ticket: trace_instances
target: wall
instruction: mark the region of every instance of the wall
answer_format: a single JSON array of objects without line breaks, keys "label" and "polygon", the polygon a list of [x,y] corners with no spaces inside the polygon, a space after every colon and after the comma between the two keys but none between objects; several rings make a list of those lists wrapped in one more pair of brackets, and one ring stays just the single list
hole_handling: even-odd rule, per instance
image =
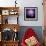
[{"label": "wall", "polygon": [[[43,26],[44,23],[43,22],[44,19],[42,18],[44,17],[43,14],[43,9],[42,2],[44,1],[40,0],[17,0],[18,6],[20,7],[19,14],[20,15],[19,18],[19,24],[22,26]],[[38,21],[24,21],[24,7],[38,7]],[[15,5],[14,1],[16,0],[8,0],[10,1],[6,0],[0,0],[0,6],[4,7],[5,5],[5,7],[9,6],[7,7],[11,6],[15,6]]]},{"label": "wall", "polygon": [[[19,21],[20,23],[19,24],[23,26],[43,26],[43,11],[42,0],[26,0],[22,1],[22,0],[20,2],[22,7],[20,9],[20,16]],[[24,21],[24,7],[38,7],[38,21]],[[20,18],[21,18],[21,19],[20,20]]]}]

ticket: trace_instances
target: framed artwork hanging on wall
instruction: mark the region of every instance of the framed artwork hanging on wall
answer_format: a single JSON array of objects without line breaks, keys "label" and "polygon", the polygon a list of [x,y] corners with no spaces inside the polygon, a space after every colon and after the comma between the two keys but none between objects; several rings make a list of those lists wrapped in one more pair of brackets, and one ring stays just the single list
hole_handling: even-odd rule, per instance
[{"label": "framed artwork hanging on wall", "polygon": [[27,21],[37,21],[38,19],[38,8],[36,7],[24,7],[24,20]]}]

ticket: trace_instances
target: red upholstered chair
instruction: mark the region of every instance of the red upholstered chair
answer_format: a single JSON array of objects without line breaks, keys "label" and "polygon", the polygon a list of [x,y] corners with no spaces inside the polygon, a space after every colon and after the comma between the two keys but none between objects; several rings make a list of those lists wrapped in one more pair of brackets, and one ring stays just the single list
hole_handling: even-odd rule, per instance
[{"label": "red upholstered chair", "polygon": [[[27,39],[31,38],[32,36],[36,38],[37,42],[34,46],[41,46],[41,45],[37,39],[37,35],[36,34],[32,28],[28,28],[24,35],[24,37],[22,39],[21,46],[27,46],[26,42],[24,41]],[[31,46],[31,45],[30,44],[30,46]]]}]

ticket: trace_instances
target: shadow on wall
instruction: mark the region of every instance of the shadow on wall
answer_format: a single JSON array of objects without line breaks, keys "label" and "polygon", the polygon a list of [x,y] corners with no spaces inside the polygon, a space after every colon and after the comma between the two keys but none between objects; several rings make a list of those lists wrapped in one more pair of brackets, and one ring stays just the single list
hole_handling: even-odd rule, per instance
[{"label": "shadow on wall", "polygon": [[20,43],[22,39],[24,35],[24,34],[28,28],[31,28],[35,31],[33,32],[36,32],[38,38],[41,43],[43,43],[43,31],[41,26],[21,26],[20,29],[19,33],[19,37]]}]

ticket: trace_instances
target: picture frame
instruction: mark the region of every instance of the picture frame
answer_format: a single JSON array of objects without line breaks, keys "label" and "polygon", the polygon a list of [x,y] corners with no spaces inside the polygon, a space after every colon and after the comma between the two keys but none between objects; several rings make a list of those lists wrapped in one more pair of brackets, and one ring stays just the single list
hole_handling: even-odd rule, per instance
[{"label": "picture frame", "polygon": [[3,17],[2,20],[2,24],[8,24],[8,16],[1,16]]},{"label": "picture frame", "polygon": [[9,10],[2,10],[2,15],[9,15]]},{"label": "picture frame", "polygon": [[8,19],[8,24],[18,24],[18,17],[16,16],[9,16]]},{"label": "picture frame", "polygon": [[24,7],[24,20],[27,21],[37,21],[38,19],[38,8],[36,7]]},{"label": "picture frame", "polygon": [[18,12],[15,10],[10,10],[9,13],[11,15],[17,15]]},{"label": "picture frame", "polygon": [[18,17],[13,15],[14,16],[3,16],[2,20],[2,24],[18,24]]}]

